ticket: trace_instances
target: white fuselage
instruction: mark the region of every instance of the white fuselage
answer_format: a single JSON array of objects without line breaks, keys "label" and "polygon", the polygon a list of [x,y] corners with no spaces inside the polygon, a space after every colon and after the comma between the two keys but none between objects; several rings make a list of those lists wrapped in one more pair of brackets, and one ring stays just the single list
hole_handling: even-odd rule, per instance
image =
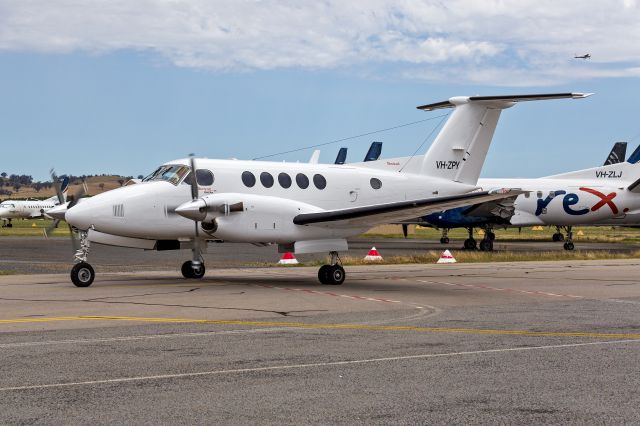
[{"label": "white fuselage", "polygon": [[9,200],[5,201],[0,204],[0,219],[5,220],[11,219],[47,217],[45,213],[48,210],[54,207],[57,203],[51,199],[46,200]]},{"label": "white fuselage", "polygon": [[[293,218],[301,214],[453,194],[462,194],[473,190],[475,186],[458,183],[444,179],[409,173],[402,173],[343,165],[227,160],[197,159],[197,170],[209,170],[214,178],[211,185],[198,185],[199,197],[207,197],[209,205],[221,206],[220,210],[208,215],[206,221],[216,220],[217,229],[208,235],[200,229],[200,238],[219,239],[234,242],[290,243],[296,241],[346,237],[364,232],[369,226],[346,227],[317,225],[294,225]],[[175,213],[175,208],[191,200],[190,186],[181,179],[177,183],[164,180],[152,180],[106,192],[84,200],[66,213],[67,220],[75,227],[85,230],[89,229],[108,234],[147,239],[186,239],[195,237],[195,222]],[[224,213],[224,206],[243,202],[243,212]],[[250,172],[256,181],[251,187],[244,183],[242,177],[244,172]],[[178,160],[166,164],[187,166],[188,160]]]},{"label": "white fuselage", "polygon": [[640,194],[631,193],[619,182],[608,182],[602,180],[537,178],[539,179],[480,179],[478,184],[486,189],[496,186],[503,186],[513,188],[519,188],[531,192],[518,196],[514,204],[515,211],[509,222],[515,226],[556,225],[579,225],[607,223],[606,222],[623,224],[633,212],[640,210]]}]

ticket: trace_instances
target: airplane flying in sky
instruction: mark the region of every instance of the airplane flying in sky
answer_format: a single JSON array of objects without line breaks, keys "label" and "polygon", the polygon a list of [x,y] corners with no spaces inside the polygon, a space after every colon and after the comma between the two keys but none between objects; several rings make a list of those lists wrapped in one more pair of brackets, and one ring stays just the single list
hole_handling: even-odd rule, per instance
[{"label": "airplane flying in sky", "polygon": [[[0,203],[0,218],[3,222],[3,227],[12,227],[12,219],[30,219],[43,217],[50,219],[52,218],[46,214],[46,211],[54,207],[60,203],[57,195],[45,200],[6,200]],[[69,178],[65,176],[62,180],[61,185],[61,191],[65,200],[69,182]]]},{"label": "airplane flying in sky", "polygon": [[201,278],[205,272],[202,255],[208,240],[251,243],[260,245],[277,244],[279,252],[312,253],[325,252],[330,254],[330,264],[322,266],[317,273],[322,284],[341,284],[345,278],[344,268],[339,264],[339,253],[348,249],[347,238],[364,232],[375,225],[404,220],[455,207],[516,196],[522,192],[498,187],[483,190],[478,188],[477,181],[502,110],[522,101],[585,97],[590,94],[574,93],[533,95],[453,97],[446,101],[418,107],[427,110],[450,107],[454,110],[426,154],[417,161],[415,156],[400,159],[406,166],[389,171],[385,160],[346,165],[203,159],[182,159],[171,161],[161,166],[139,184],[118,188],[77,202],[74,206],[62,205],[46,212],[51,216],[65,220],[79,232],[80,248],[76,253],[77,264],[72,268],[71,279],[76,286],[87,287],[94,281],[95,273],[87,258],[91,242],[153,250],[191,249],[193,258],[182,265],[182,275],[187,278]]},{"label": "airplane flying in sky", "polygon": [[590,59],[591,57],[592,56],[588,53],[587,53],[583,55],[574,55],[574,59]]}]

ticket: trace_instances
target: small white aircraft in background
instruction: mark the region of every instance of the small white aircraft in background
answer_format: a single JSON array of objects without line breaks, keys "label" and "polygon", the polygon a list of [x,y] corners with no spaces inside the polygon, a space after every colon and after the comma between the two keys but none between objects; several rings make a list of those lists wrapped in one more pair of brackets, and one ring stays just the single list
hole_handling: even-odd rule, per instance
[{"label": "small white aircraft in background", "polygon": [[27,219],[42,218],[53,219],[45,212],[61,203],[66,202],[66,197],[69,181],[68,177],[64,176],[62,182],[58,183],[60,186],[60,192],[62,195],[62,202],[57,195],[44,200],[36,200],[32,199],[22,200],[6,200],[0,203],[0,219],[4,222],[2,227],[12,227],[12,219]]},{"label": "small white aircraft in background", "polygon": [[202,255],[208,241],[242,242],[260,245],[277,244],[280,252],[310,253],[329,252],[331,263],[319,268],[318,277],[322,284],[342,284],[346,273],[339,263],[338,252],[348,250],[347,238],[364,232],[375,225],[404,220],[455,207],[516,196],[523,192],[504,188],[479,190],[477,181],[502,110],[524,101],[587,97],[580,92],[533,95],[454,97],[445,102],[419,107],[423,109],[447,106],[456,108],[425,155],[418,161],[405,160],[406,168],[391,171],[376,165],[379,161],[340,165],[328,164],[196,159],[192,158],[171,161],[161,166],[141,183],[112,190],[70,205],[62,205],[46,212],[51,216],[65,220],[80,233],[80,246],[75,257],[78,263],[71,269],[71,279],[76,286],[87,287],[94,281],[95,273],[87,258],[91,242],[109,245],[155,250],[192,249],[192,259],[181,266],[184,278],[202,278],[205,272]]}]

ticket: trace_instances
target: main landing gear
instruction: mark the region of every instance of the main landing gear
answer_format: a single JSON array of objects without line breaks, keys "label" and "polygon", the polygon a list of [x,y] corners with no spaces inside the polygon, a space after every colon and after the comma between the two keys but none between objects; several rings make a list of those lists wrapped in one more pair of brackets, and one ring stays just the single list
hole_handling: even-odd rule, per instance
[{"label": "main landing gear", "polygon": [[443,244],[448,244],[450,241],[448,236],[449,228],[443,228],[442,231],[442,236],[440,239],[440,243]]},{"label": "main landing gear", "polygon": [[194,265],[194,261],[187,261],[182,264],[181,270],[183,277],[189,279],[199,279],[203,277],[205,273],[205,266],[203,262],[199,262],[199,265]]},{"label": "main landing gear", "polygon": [[80,231],[80,245],[75,254],[76,265],[72,269],[70,274],[73,284],[78,287],[89,287],[95,279],[95,272],[91,265],[87,262],[87,258],[90,248],[90,241],[88,240],[86,231]]},{"label": "main landing gear", "polygon": [[561,232],[561,228],[560,226],[556,226],[556,234],[555,232],[552,236],[552,241],[557,242],[564,241],[564,236]]},{"label": "main landing gear", "polygon": [[567,226],[566,228],[565,226],[567,236],[566,241],[564,244],[564,249],[569,251],[574,250],[572,226]]},{"label": "main landing gear", "polygon": [[318,278],[321,283],[327,285],[340,285],[344,282],[346,275],[344,268],[338,264],[339,257],[337,252],[334,251],[330,253],[331,257],[331,264],[327,265],[323,265],[318,272]]},{"label": "main landing gear", "polygon": [[[493,232],[491,227],[485,227],[484,230],[484,235],[483,239],[479,242],[479,249],[482,251],[493,251],[493,242],[495,239],[495,235]],[[469,238],[464,241],[464,249],[469,250],[474,250],[478,247],[478,243],[473,237],[473,227],[467,228],[469,234]]]},{"label": "main landing gear", "polygon": [[8,218],[6,223],[3,223],[2,227],[11,228],[13,227],[11,220],[13,219],[9,218]]}]

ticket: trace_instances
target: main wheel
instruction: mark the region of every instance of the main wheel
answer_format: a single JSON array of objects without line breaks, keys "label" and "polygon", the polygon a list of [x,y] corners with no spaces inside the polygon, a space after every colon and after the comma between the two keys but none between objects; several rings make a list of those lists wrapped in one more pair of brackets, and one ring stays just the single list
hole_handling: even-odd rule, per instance
[{"label": "main wheel", "polygon": [[476,249],[477,245],[476,240],[472,238],[469,238],[464,241],[464,248],[468,250],[472,250]]},{"label": "main wheel", "polygon": [[332,265],[328,271],[328,284],[335,285],[340,285],[344,282],[346,275],[344,268],[339,265]]},{"label": "main wheel", "polygon": [[443,244],[448,244],[450,241],[448,237],[443,237],[440,239],[440,243]]},{"label": "main wheel", "polygon": [[492,251],[493,249],[493,243],[492,241],[487,239],[483,239],[480,243],[480,250],[483,251]]},{"label": "main wheel", "polygon": [[95,276],[95,272],[91,265],[85,262],[81,262],[73,266],[70,274],[73,284],[78,287],[87,287],[91,285],[94,280]]},{"label": "main wheel", "polygon": [[8,228],[12,228],[13,227],[12,223],[9,223],[5,226]]},{"label": "main wheel", "polygon": [[564,249],[569,251],[574,250],[574,243],[570,241],[564,243]]},{"label": "main wheel", "polygon": [[192,265],[192,261],[187,261],[182,264],[181,271],[183,276],[188,279],[198,279],[202,278],[205,274],[205,266],[202,262],[198,268],[194,269]]},{"label": "main wheel", "polygon": [[331,266],[332,265],[324,265],[319,268],[318,273],[318,277],[319,281],[323,284],[329,284],[329,277]]},{"label": "main wheel", "polygon": [[494,233],[490,231],[489,230],[486,234],[487,239],[491,241],[494,241],[495,239],[495,233]]},{"label": "main wheel", "polygon": [[564,240],[564,235],[560,233],[554,233],[552,237],[552,240],[555,242],[559,242]]}]

